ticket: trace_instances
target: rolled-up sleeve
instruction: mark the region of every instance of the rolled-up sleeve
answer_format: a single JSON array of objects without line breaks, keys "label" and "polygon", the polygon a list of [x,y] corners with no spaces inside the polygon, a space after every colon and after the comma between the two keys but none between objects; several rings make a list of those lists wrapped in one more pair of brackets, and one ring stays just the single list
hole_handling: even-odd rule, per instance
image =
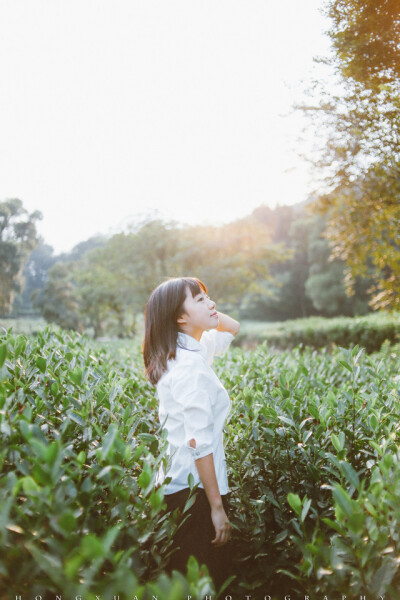
[{"label": "rolled-up sleeve", "polygon": [[[176,367],[171,375],[171,391],[177,402],[181,405],[183,418],[185,441],[185,446],[190,449],[192,455],[194,460],[201,458],[213,452],[213,437],[214,429],[212,400],[210,391],[209,378],[205,372],[198,368],[197,364],[192,364],[188,361]],[[195,448],[189,445],[191,439],[195,440]]]},{"label": "rolled-up sleeve", "polygon": [[211,364],[215,355],[222,355],[229,347],[231,343],[235,336],[231,333],[227,331],[219,331],[215,329],[204,331],[201,337],[200,342],[206,348],[207,352],[207,359],[209,364]]}]

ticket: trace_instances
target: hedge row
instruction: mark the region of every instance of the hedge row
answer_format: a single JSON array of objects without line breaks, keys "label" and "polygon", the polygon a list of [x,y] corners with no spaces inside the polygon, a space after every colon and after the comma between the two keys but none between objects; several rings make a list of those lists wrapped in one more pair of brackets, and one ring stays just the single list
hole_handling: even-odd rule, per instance
[{"label": "hedge row", "polygon": [[291,349],[300,344],[316,348],[332,347],[333,345],[345,347],[359,345],[365,348],[367,353],[378,351],[384,342],[395,343],[400,342],[400,314],[396,312],[389,313],[384,311],[380,311],[363,317],[338,317],[332,318],[312,317],[304,319],[289,320],[275,325],[270,325],[268,329],[261,323],[258,330],[247,331],[244,326],[234,342],[239,346],[261,343],[265,341],[271,346],[282,349]]}]

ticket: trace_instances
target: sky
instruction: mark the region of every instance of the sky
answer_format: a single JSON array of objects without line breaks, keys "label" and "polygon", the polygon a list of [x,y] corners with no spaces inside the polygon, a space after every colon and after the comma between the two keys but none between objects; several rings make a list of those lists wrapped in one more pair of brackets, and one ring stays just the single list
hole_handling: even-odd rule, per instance
[{"label": "sky", "polygon": [[243,217],[262,204],[272,207],[304,201],[312,187],[309,164],[298,156],[298,151],[307,151],[307,140],[299,145],[298,137],[305,120],[293,107],[315,72],[313,57],[329,53],[328,21],[320,12],[324,0],[282,1],[238,0],[161,0],[0,0],[0,201],[19,197],[28,211],[41,210],[43,217],[37,224],[38,232],[58,254],[98,233],[109,235],[126,229],[130,222],[151,216],[191,224],[221,224]]}]

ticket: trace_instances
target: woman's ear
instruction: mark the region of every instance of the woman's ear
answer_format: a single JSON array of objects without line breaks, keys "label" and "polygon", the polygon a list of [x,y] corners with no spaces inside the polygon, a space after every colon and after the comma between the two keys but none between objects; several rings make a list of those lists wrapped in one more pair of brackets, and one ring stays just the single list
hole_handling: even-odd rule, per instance
[{"label": "woman's ear", "polygon": [[179,316],[176,322],[179,324],[185,324],[187,322],[183,315]]}]

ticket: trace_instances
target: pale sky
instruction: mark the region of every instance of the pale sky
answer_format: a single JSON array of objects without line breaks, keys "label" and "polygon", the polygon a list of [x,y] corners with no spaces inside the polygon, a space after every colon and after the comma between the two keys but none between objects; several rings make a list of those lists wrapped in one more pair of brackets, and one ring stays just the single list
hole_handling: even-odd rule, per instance
[{"label": "pale sky", "polygon": [[292,204],[305,199],[310,191],[309,166],[296,155],[302,118],[297,114],[285,117],[311,77],[314,56],[327,54],[330,42],[323,32],[330,25],[319,11],[324,0],[203,0],[195,2],[191,0],[0,0],[0,201],[17,196],[29,211],[41,210],[44,219],[38,222],[38,231],[58,254],[97,233],[109,234],[123,229],[130,221],[150,213],[185,223],[221,224],[249,214],[258,205]]}]

